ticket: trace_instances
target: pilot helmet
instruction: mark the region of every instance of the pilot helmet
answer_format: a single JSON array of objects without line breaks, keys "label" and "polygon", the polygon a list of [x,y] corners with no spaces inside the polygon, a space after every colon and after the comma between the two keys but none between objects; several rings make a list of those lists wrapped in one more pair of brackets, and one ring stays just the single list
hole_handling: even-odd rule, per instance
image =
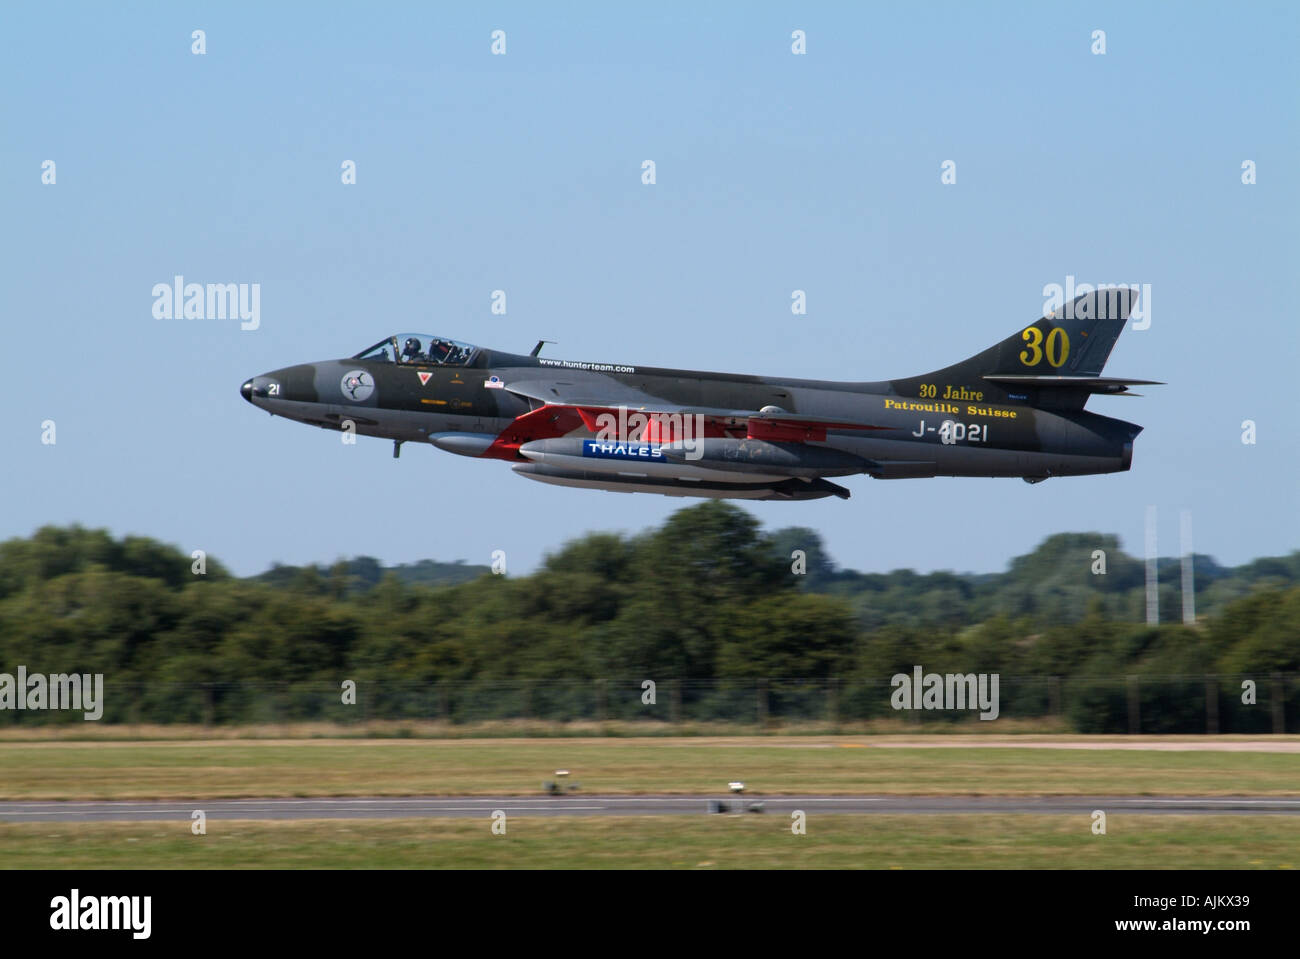
[{"label": "pilot helmet", "polygon": [[421,346],[420,342],[417,338],[411,337],[405,340],[403,355],[410,356],[420,353]]}]

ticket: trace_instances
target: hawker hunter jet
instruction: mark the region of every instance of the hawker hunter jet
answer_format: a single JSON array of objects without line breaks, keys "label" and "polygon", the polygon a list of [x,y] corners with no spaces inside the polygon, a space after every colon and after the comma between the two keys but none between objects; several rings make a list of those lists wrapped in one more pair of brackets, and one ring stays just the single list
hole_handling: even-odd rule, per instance
[{"label": "hawker hunter jet", "polygon": [[1100,376],[1104,365],[1130,314],[1138,293],[1120,287],[1084,294],[969,359],[922,375],[873,382],[835,382],[569,361],[540,357],[542,342],[525,356],[420,333],[390,335],[350,358],[295,365],[250,378],[239,389],[245,400],[273,414],[319,427],[392,440],[396,457],[403,443],[420,443],[463,456],[506,461],[519,476],[550,484],[607,490],[718,498],[796,501],[850,493],[829,479],[864,474],[880,479],[935,477],[1019,477],[1032,484],[1053,477],[1128,471],[1139,426],[1083,409],[1093,394],[1122,395],[1133,385],[1158,385],[1153,381]]}]

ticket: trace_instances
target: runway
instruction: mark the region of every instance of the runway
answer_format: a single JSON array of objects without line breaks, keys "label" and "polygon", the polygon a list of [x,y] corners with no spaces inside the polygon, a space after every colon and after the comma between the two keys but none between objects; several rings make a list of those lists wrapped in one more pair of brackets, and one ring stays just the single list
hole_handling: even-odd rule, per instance
[{"label": "runway", "polygon": [[536,796],[256,799],[173,801],[10,801],[0,802],[0,822],[86,822],[190,820],[193,812],[201,809],[208,819],[237,820],[340,820],[410,818],[487,818],[500,809],[508,816],[605,816],[702,815],[711,813],[788,814],[795,810],[828,814],[1006,814],[1011,813],[1088,815],[1097,810],[1114,813],[1168,814],[1300,815],[1300,798],[1238,797],[1048,797],[772,796],[720,794],[716,797],[646,796]]}]

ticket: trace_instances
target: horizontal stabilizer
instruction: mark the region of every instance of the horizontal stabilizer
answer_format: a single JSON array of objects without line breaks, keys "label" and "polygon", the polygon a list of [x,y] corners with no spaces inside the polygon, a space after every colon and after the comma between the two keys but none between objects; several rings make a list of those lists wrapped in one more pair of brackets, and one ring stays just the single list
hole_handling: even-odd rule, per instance
[{"label": "horizontal stabilizer", "polygon": [[1009,389],[1053,389],[1068,390],[1099,394],[1116,394],[1126,392],[1129,386],[1138,385],[1166,385],[1160,382],[1141,379],[1093,376],[1039,375],[1005,374],[983,375],[984,380],[997,383]]}]

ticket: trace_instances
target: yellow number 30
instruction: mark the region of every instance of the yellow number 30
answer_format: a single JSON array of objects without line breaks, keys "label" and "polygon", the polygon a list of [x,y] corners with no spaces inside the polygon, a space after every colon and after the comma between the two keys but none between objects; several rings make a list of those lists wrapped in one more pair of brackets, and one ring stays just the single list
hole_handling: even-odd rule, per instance
[{"label": "yellow number 30", "polygon": [[1019,358],[1024,366],[1037,366],[1044,358],[1044,345],[1048,362],[1054,368],[1059,368],[1064,365],[1069,353],[1069,340],[1068,335],[1063,328],[1053,328],[1047,336],[1045,345],[1042,332],[1039,328],[1031,326],[1022,332],[1022,339],[1026,341],[1027,349],[1020,351]]}]

